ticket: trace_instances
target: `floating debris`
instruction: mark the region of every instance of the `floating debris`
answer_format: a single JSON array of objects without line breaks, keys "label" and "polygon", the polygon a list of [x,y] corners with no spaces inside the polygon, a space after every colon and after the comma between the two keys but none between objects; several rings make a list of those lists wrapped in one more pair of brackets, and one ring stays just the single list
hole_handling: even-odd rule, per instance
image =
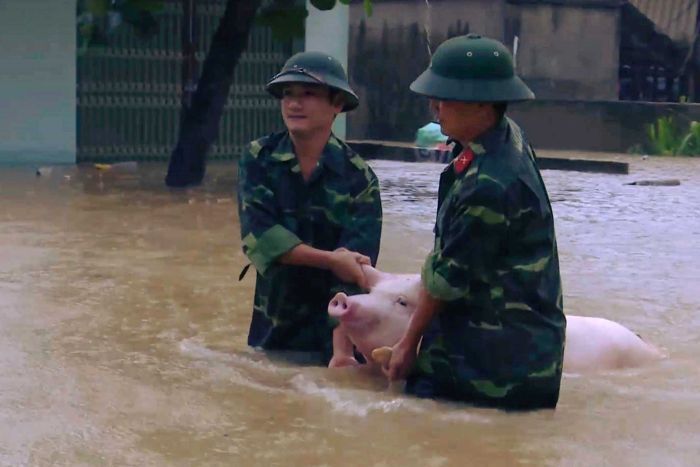
[{"label": "floating debris", "polygon": [[37,177],[42,176],[50,176],[52,172],[53,168],[51,167],[38,167],[35,172]]},{"label": "floating debris", "polygon": [[138,169],[138,163],[135,161],[128,161],[126,162],[121,162],[109,164],[107,163],[94,163],[93,167],[99,171],[115,170],[122,171],[134,171]]},{"label": "floating debris", "polygon": [[665,180],[643,180],[635,181],[630,183],[626,183],[626,185],[651,186],[677,186],[681,184],[680,180],[676,179],[667,179]]}]

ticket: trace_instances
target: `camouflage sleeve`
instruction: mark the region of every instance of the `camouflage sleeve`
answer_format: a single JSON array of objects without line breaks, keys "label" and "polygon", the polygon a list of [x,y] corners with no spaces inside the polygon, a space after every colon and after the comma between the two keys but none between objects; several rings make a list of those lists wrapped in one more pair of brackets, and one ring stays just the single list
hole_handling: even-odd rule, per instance
[{"label": "camouflage sleeve", "polygon": [[449,217],[449,225],[441,225],[440,235],[436,236],[433,250],[427,257],[422,270],[421,278],[426,289],[433,297],[445,301],[450,301],[470,294],[469,285],[472,278],[478,277],[493,268],[499,255],[508,223],[505,207],[505,191],[503,186],[494,179],[480,175],[480,180],[475,188],[464,193],[456,199]]},{"label": "camouflage sleeve", "polygon": [[273,190],[271,186],[265,170],[258,158],[259,145],[245,152],[239,161],[238,206],[243,250],[260,274],[264,274],[270,265],[280,256],[302,242],[295,234],[281,225],[278,221]]},{"label": "camouflage sleeve", "polygon": [[[341,236],[338,247],[344,247],[350,250],[359,252],[370,257],[373,266],[376,266],[379,252],[383,217],[379,185],[376,175],[367,166],[366,177],[366,186],[353,200],[350,221]],[[359,294],[364,292],[358,285],[336,281],[331,288],[331,293],[334,294],[341,291],[349,295]]]},{"label": "camouflage sleeve", "polygon": [[376,265],[379,253],[382,224],[382,207],[378,181],[373,172],[368,171],[366,185],[362,191],[353,198],[351,206],[350,220],[345,227],[337,246],[361,253],[371,258],[372,265]]}]

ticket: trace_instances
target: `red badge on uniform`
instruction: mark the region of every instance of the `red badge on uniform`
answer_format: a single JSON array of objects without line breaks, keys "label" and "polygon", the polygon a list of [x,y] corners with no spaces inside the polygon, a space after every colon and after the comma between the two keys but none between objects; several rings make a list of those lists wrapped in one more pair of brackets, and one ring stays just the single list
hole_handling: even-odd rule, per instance
[{"label": "red badge on uniform", "polygon": [[460,174],[467,168],[468,168],[474,157],[473,151],[468,146],[453,160],[453,163],[455,173]]}]

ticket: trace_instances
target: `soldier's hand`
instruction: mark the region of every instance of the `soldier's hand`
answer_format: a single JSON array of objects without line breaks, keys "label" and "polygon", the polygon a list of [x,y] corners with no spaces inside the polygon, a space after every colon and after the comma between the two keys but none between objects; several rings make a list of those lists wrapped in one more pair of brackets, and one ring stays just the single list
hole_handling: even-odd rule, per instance
[{"label": "soldier's hand", "polygon": [[389,380],[393,381],[405,379],[414,366],[417,356],[417,343],[414,344],[406,339],[401,339],[392,349],[391,356],[388,362],[382,368],[382,370]]},{"label": "soldier's hand", "polygon": [[345,282],[358,284],[361,288],[366,288],[366,280],[361,266],[364,264],[371,264],[370,258],[359,253],[348,250],[345,248],[338,248],[332,252],[331,259],[330,270],[341,280]]}]

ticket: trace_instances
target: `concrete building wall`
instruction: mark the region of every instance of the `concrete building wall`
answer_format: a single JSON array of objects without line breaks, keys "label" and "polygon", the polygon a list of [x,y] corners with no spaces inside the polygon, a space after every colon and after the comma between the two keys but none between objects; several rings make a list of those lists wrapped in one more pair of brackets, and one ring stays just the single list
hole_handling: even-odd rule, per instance
[{"label": "concrete building wall", "polygon": [[430,120],[426,100],[410,92],[409,85],[428,65],[431,51],[449,37],[471,32],[502,39],[504,31],[504,18],[505,4],[504,0],[432,0],[428,2],[408,0],[375,1],[373,14],[367,19],[361,2],[352,3],[350,9],[349,70],[351,84],[360,97],[360,107],[348,115],[348,137],[366,139],[413,140],[416,130]]},{"label": "concrete building wall", "polygon": [[535,101],[513,105],[509,109],[509,114],[524,130],[535,148],[552,149],[615,152],[626,152],[634,147],[648,142],[648,127],[662,117],[672,117],[682,128],[687,129],[689,121],[700,121],[700,104],[683,104],[617,101],[587,101],[553,100]]},{"label": "concrete building wall", "polygon": [[76,0],[1,0],[0,5],[0,49],[2,53],[2,71],[0,75],[0,162],[27,162],[70,163],[75,161],[76,135]]},{"label": "concrete building wall", "polygon": [[[372,17],[366,18],[362,2],[352,3],[350,7],[350,19],[351,27],[356,26],[364,19],[370,34],[380,37],[382,28],[385,22],[389,27],[406,26],[417,23],[422,34],[426,34],[426,28],[431,34],[431,38],[440,41],[445,39],[444,35],[449,27],[454,25],[458,22],[468,25],[469,31],[502,40],[504,31],[503,24],[504,0],[433,0],[425,1],[386,0],[374,3]],[[433,44],[433,48],[440,44],[438,42]]]},{"label": "concrete building wall", "polygon": [[526,4],[522,5],[510,5],[508,9],[508,20],[507,43],[516,35],[520,36],[517,57],[518,72],[533,90],[538,99],[616,100],[618,95],[617,89],[619,61],[619,8],[589,8],[571,6]]}]

